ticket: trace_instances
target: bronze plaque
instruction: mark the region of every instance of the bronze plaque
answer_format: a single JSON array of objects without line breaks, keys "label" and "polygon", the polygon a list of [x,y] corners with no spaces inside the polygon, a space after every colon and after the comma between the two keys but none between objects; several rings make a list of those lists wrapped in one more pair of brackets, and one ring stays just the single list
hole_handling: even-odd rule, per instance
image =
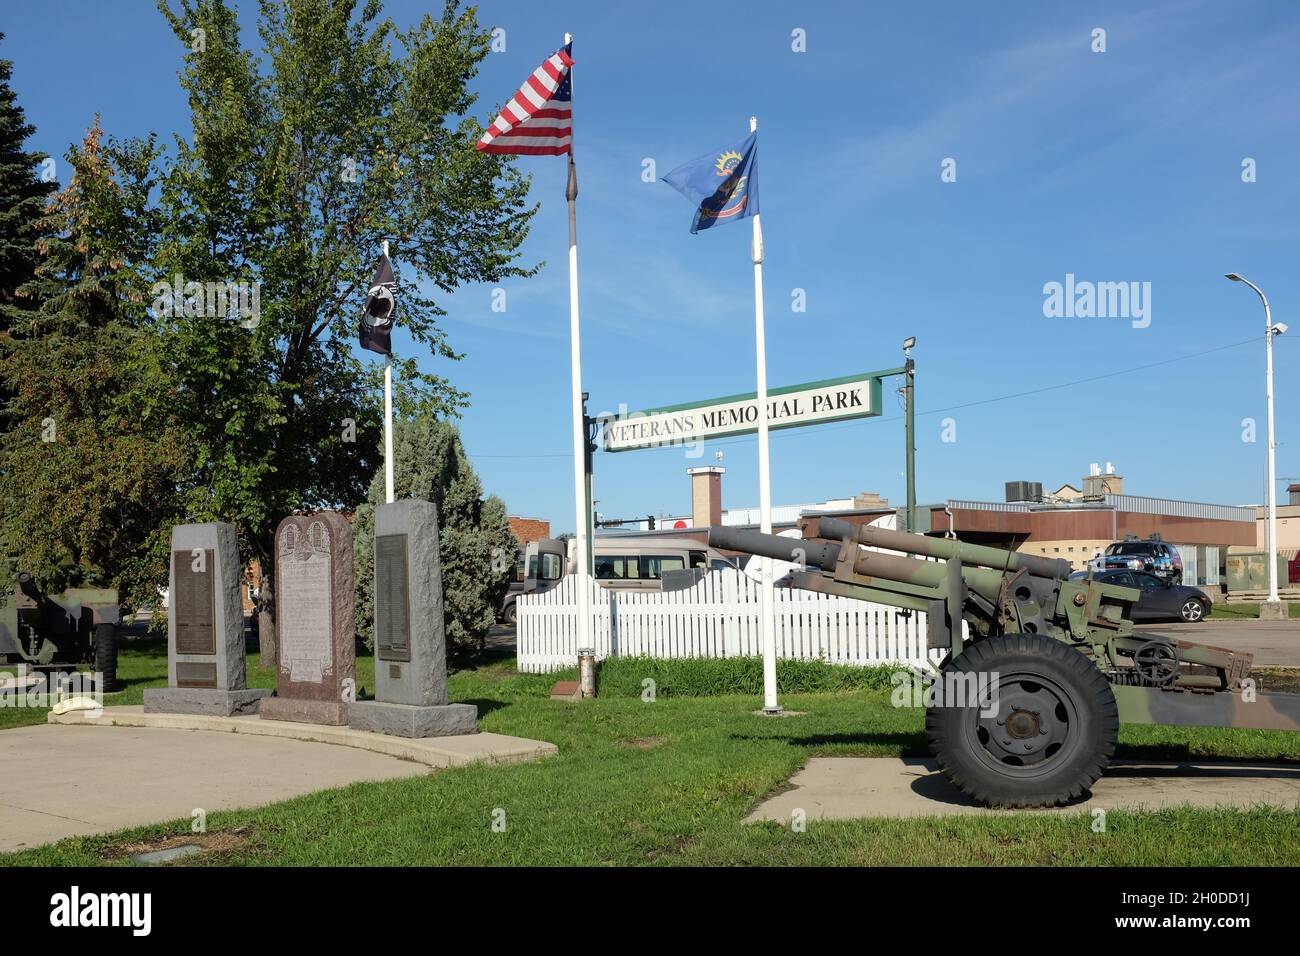
[{"label": "bronze plaque", "polygon": [[380,659],[390,661],[410,661],[410,638],[407,534],[393,534],[376,536],[375,544],[376,592],[376,643],[377,655]]},{"label": "bronze plaque", "polygon": [[207,655],[216,653],[214,586],[214,550],[182,549],[173,552],[173,574],[176,592],[170,597],[170,613],[175,615],[176,653],[183,655]]},{"label": "bronze plaque", "polygon": [[201,663],[176,661],[176,686],[194,688],[215,688],[217,684],[217,668],[215,663]]}]

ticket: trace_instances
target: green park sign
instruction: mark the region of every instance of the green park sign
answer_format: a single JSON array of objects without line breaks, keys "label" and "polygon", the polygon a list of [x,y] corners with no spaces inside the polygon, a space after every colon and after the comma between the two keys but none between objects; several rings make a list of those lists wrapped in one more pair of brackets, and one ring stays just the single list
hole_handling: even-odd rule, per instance
[{"label": "green park sign", "polygon": [[[758,406],[756,392],[742,394],[622,414],[604,419],[603,446],[606,451],[613,452],[690,443],[707,439],[755,433],[758,427]],[[881,415],[882,406],[882,378],[901,373],[902,368],[777,388],[768,390],[768,429],[780,429]]]}]

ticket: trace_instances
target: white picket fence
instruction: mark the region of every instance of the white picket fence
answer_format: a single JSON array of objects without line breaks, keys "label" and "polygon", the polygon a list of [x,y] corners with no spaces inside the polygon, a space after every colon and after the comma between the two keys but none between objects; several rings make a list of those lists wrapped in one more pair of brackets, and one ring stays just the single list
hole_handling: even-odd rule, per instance
[{"label": "white picket fence", "polygon": [[[712,571],[691,589],[665,592],[612,591],[592,582],[593,641],[596,657],[644,655],[661,658],[761,656],[758,583],[736,570]],[[924,613],[905,614],[897,608],[799,589],[775,588],[776,654],[781,658],[816,659],[845,664],[920,663],[940,660],[943,652],[926,648]],[[524,672],[543,672],[575,666],[578,652],[576,577],[566,576],[557,587],[542,594],[522,597],[517,602],[517,667]]]}]

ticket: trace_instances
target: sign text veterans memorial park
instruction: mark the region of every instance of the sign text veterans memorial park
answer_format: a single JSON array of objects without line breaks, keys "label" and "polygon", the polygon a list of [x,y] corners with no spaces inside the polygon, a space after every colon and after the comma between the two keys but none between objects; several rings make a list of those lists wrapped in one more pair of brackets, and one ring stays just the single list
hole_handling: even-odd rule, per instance
[{"label": "sign text veterans memorial park", "polygon": [[[603,448],[611,452],[687,443],[709,439],[757,432],[758,419],[756,392],[641,411],[604,419]],[[778,429],[880,415],[882,407],[882,376],[890,373],[871,373],[772,389],[768,393],[768,429]]]}]

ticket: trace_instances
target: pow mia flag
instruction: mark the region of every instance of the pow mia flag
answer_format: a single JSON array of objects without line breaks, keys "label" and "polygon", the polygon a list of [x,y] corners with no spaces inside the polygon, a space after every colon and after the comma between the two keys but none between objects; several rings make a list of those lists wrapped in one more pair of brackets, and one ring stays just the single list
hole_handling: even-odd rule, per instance
[{"label": "pow mia flag", "polygon": [[385,355],[391,355],[391,332],[396,305],[396,285],[390,260],[386,254],[382,254],[364,306],[360,329],[360,344],[363,348]]}]

